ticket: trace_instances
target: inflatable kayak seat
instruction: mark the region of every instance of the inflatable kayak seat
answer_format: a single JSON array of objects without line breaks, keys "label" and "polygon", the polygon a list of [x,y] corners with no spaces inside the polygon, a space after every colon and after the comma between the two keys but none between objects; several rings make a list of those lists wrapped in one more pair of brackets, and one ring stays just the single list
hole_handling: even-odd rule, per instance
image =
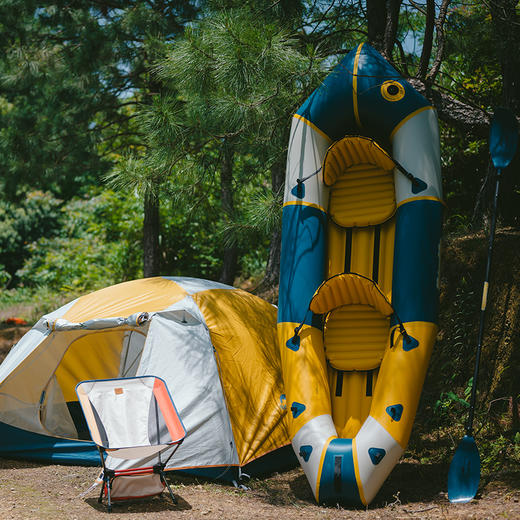
[{"label": "inflatable kayak seat", "polygon": [[[106,495],[108,513],[112,508],[112,501],[149,497],[161,494],[166,486],[173,502],[178,503],[165,477],[163,469],[186,437],[186,431],[173,402],[165,382],[160,378],[152,376],[137,377],[82,381],[76,387],[76,392],[93,440],[98,448],[103,468],[103,483],[98,502]],[[158,462],[152,466],[116,470],[110,467],[109,462],[112,458],[130,460],[141,459],[145,457]],[[173,447],[173,449],[165,461],[161,461],[161,453]],[[107,462],[106,455],[110,457]]]},{"label": "inflatable kayak seat", "polygon": [[393,170],[396,165],[389,155],[376,143],[370,139],[359,137],[346,137],[336,142],[328,149],[323,162],[323,172],[324,184],[331,187],[328,211],[330,218],[338,225],[345,228],[374,226],[385,222],[393,216],[396,210],[396,205]]},{"label": "inflatable kayak seat", "polygon": [[309,307],[312,312],[325,315],[324,332],[324,347],[326,357],[332,367],[342,371],[372,370],[379,366],[388,342],[390,327],[390,317],[394,311],[391,304],[374,281],[356,273],[344,273],[332,277],[322,283],[313,296]]},{"label": "inflatable kayak seat", "polygon": [[390,327],[389,319],[369,305],[346,305],[333,310],[327,315],[324,326],[324,343],[325,355],[332,367],[342,371],[367,371],[379,367],[383,357],[388,340]]}]

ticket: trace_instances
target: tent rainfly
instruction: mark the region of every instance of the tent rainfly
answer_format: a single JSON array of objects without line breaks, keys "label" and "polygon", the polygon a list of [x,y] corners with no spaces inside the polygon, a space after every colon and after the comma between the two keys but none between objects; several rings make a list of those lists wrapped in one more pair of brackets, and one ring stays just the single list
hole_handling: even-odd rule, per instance
[{"label": "tent rainfly", "polygon": [[[175,398],[175,404],[188,433],[184,443],[167,465],[166,470],[179,470],[198,475],[232,481],[238,479],[242,471],[251,474],[277,470],[294,461],[287,430],[285,404],[276,335],[276,308],[252,294],[222,284],[193,278],[158,277],[126,282],[85,295],[41,318],[10,352],[0,367],[0,455],[52,462],[85,465],[99,465],[99,458],[78,403],[75,387],[81,380],[151,375],[163,378]],[[122,469],[155,462],[141,459],[130,461],[112,461],[111,466]]]}]

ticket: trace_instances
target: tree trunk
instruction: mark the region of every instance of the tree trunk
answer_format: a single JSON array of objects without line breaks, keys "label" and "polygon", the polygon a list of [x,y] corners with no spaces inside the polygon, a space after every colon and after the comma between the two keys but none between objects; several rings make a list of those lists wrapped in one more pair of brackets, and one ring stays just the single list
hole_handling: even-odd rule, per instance
[{"label": "tree trunk", "polygon": [[427,0],[426,5],[426,13],[425,30],[422,50],[419,64],[418,77],[423,81],[425,81],[427,76],[429,64],[432,52],[434,35],[435,17],[435,4],[434,0]]},{"label": "tree trunk", "polygon": [[385,36],[387,20],[387,15],[386,0],[367,0],[366,5],[367,14],[368,42],[380,52],[384,54],[385,48]]},{"label": "tree trunk", "polygon": [[520,56],[517,50],[520,43],[520,36],[519,32],[520,18],[516,7],[518,0],[496,0],[489,3],[489,7],[495,29],[495,41],[497,57],[502,69],[502,90],[503,104],[517,113],[520,111]]},{"label": "tree trunk", "polygon": [[[224,142],[223,149],[223,153],[220,178],[221,198],[221,205],[223,212],[224,218],[231,222],[234,216],[233,184],[233,152],[228,142]],[[233,285],[237,269],[237,262],[238,256],[236,244],[233,243],[229,245],[224,245],[222,256],[223,264],[219,281],[226,284]]]},{"label": "tree trunk", "polygon": [[[265,274],[260,286],[264,291],[277,285],[279,281],[280,269],[281,241],[281,228],[277,228],[272,232],[271,236],[269,252]],[[276,163],[271,169],[271,189],[276,194],[282,192],[284,185],[284,165]]]},{"label": "tree trunk", "polygon": [[159,198],[157,194],[147,190],[144,199],[144,211],[143,234],[143,271],[144,277],[150,277],[159,275],[160,271],[160,257],[159,240],[160,228],[159,205]]},{"label": "tree trunk", "polygon": [[393,62],[392,55],[392,51],[396,40],[398,28],[399,14],[402,0],[387,0],[386,24],[384,36],[384,56],[388,61]]}]

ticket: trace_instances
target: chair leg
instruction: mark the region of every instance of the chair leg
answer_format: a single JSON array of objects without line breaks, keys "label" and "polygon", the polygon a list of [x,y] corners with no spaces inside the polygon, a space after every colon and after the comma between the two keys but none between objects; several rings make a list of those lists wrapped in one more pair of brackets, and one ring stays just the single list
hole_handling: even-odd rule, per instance
[{"label": "chair leg", "polygon": [[102,488],[97,502],[102,503],[103,495],[106,489],[107,503],[107,509],[108,513],[112,513],[112,506],[110,490],[111,490],[111,485],[113,478],[113,472],[108,470],[103,473],[103,479]]},{"label": "chair leg", "polygon": [[167,488],[170,495],[171,499],[174,504],[178,504],[178,502],[172,491],[170,486],[166,479],[164,472],[161,469],[160,472],[160,478]]},{"label": "chair leg", "polygon": [[103,481],[101,485],[101,489],[100,494],[98,499],[98,503],[102,503],[103,496],[105,487],[105,480],[103,477]]},{"label": "chair leg", "polygon": [[112,512],[112,507],[110,491],[111,486],[111,482],[108,478],[107,481],[106,487],[107,491],[107,512],[110,513]]}]

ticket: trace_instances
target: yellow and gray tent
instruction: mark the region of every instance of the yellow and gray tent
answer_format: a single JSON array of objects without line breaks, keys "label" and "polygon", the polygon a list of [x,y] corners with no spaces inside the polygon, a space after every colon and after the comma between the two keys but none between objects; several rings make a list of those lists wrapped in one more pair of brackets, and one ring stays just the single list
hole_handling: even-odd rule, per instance
[{"label": "yellow and gray tent", "polygon": [[[41,318],[10,352],[0,368],[0,455],[61,463],[99,465],[99,455],[91,440],[75,394],[75,385],[84,380],[151,375],[163,378],[175,398],[176,406],[187,431],[185,442],[168,464],[168,470],[180,470],[211,477],[235,480],[242,470],[252,473],[279,469],[287,462],[280,449],[289,445],[279,355],[276,348],[276,308],[252,294],[225,285],[200,279],[158,277],[127,282],[87,294]],[[133,466],[144,461],[132,461]]]}]

